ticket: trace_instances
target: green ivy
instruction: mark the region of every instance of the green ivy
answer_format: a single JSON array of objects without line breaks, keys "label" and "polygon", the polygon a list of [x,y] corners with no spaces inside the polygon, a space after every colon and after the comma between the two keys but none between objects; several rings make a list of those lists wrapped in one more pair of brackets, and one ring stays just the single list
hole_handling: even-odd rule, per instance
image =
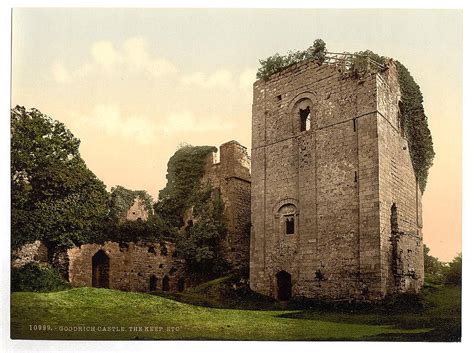
[{"label": "green ivy", "polygon": [[200,185],[200,181],[204,173],[206,157],[212,152],[217,152],[217,148],[213,146],[195,146],[187,145],[178,149],[173,156],[169,159],[167,173],[167,183],[164,189],[159,192],[159,199],[155,206],[156,213],[166,222],[172,227],[180,228],[183,224],[183,217],[185,210],[191,206],[191,201],[194,193],[198,191]]},{"label": "green ivy", "polygon": [[220,254],[220,241],[226,234],[227,230],[224,217],[224,204],[217,189],[213,191],[211,185],[201,186],[199,190],[193,193],[191,203],[193,207],[193,213],[194,223],[185,227],[184,231],[180,233],[176,240],[176,247],[177,255],[186,259],[188,271],[198,276],[202,276],[222,274],[228,267],[228,265]]},{"label": "green ivy", "polygon": [[322,63],[325,59],[326,51],[326,45],[324,41],[320,39],[316,39],[308,49],[301,51],[290,51],[285,55],[283,56],[278,53],[263,60],[259,60],[261,65],[257,72],[256,78],[267,80],[272,75],[283,70],[292,65],[307,59],[314,59]]}]

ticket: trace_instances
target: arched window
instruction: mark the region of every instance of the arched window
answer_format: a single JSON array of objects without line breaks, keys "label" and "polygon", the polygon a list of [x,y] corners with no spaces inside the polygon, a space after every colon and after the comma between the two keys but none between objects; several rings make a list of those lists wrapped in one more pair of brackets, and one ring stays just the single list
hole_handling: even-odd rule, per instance
[{"label": "arched window", "polygon": [[149,288],[150,292],[152,291],[156,291],[157,289],[158,278],[154,275],[153,274],[150,278]]},{"label": "arched window", "polygon": [[276,217],[279,224],[280,233],[286,235],[290,236],[296,234],[297,230],[296,213],[296,206],[290,203],[285,204],[279,208],[278,213]]},{"label": "arched window", "polygon": [[310,108],[308,105],[307,107],[303,109],[299,109],[300,125],[300,130],[301,132],[305,131],[310,130],[311,126],[311,113]]}]

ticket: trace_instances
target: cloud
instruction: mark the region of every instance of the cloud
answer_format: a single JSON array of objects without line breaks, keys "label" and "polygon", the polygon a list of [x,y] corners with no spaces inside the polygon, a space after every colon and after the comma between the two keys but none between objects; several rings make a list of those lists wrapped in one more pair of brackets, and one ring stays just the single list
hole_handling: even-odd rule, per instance
[{"label": "cloud", "polygon": [[176,112],[171,114],[157,122],[141,115],[124,116],[117,105],[108,105],[100,104],[93,107],[92,111],[87,114],[71,113],[74,120],[72,127],[73,131],[79,132],[79,137],[83,132],[84,135],[91,134],[91,130],[95,130],[98,133],[139,143],[144,145],[149,144],[163,136],[176,136],[183,133],[203,133],[219,131],[225,131],[234,128],[235,124],[226,119],[215,116],[207,116],[204,118],[198,118],[193,112],[189,111]]},{"label": "cloud", "polygon": [[198,118],[190,111],[185,111],[169,115],[161,125],[160,130],[167,135],[174,135],[179,133],[192,132],[201,133],[215,131],[222,131],[229,130],[235,127],[235,124],[226,119],[220,118],[216,116],[208,116],[204,119]]},{"label": "cloud", "polygon": [[75,79],[83,77],[92,71],[99,73],[105,72],[110,74],[120,70],[125,70],[136,73],[152,74],[155,78],[170,74],[174,74],[178,71],[177,67],[169,60],[151,55],[148,42],[142,38],[136,37],[125,40],[120,46],[115,46],[111,41],[97,41],[92,44],[89,51],[90,56],[84,64],[74,69],[69,69],[60,61],[56,61],[51,67],[53,78],[58,82],[69,82]]},{"label": "cloud", "polygon": [[156,129],[155,125],[151,120],[139,115],[126,117],[122,115],[117,105],[96,105],[88,115],[81,115],[73,112],[74,119],[73,128],[77,130],[91,129],[99,131],[108,135],[135,141],[141,144],[150,144],[156,137]]},{"label": "cloud", "polygon": [[181,79],[181,83],[186,86],[196,86],[208,89],[220,88],[233,89],[237,88],[240,89],[248,89],[255,80],[255,69],[247,69],[238,74],[234,74],[228,70],[221,69],[207,75],[201,72],[197,72],[192,74],[183,76]]}]

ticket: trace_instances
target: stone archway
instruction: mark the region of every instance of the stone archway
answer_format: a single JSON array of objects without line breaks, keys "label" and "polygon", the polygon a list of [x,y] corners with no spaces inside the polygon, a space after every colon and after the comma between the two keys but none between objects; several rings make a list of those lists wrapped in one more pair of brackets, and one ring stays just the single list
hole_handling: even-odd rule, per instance
[{"label": "stone archway", "polygon": [[109,288],[109,258],[103,250],[99,250],[92,258],[92,286],[98,288]]},{"label": "stone archway", "polygon": [[185,288],[185,278],[182,277],[178,280],[177,285],[177,291],[179,292],[183,292]]},{"label": "stone archway", "polygon": [[284,271],[281,271],[276,274],[277,284],[277,299],[281,301],[287,301],[291,298],[292,294],[292,287],[291,276],[288,272]]},{"label": "stone archway", "polygon": [[170,280],[168,275],[166,275],[163,277],[162,284],[162,290],[164,291],[168,291],[170,290],[170,286],[169,282]]},{"label": "stone archway", "polygon": [[150,292],[158,290],[157,289],[158,278],[154,275],[153,274],[150,278],[149,288]]}]

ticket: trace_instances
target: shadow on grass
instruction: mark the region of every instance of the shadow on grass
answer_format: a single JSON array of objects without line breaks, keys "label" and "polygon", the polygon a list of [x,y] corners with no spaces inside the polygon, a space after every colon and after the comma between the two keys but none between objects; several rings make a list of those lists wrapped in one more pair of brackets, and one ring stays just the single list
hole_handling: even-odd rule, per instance
[{"label": "shadow on grass", "polygon": [[247,287],[243,286],[237,289],[231,285],[232,277],[225,277],[204,284],[181,293],[155,293],[158,295],[190,304],[207,307],[226,309],[287,311],[277,317],[352,324],[361,324],[383,326],[390,326],[397,329],[410,330],[424,330],[428,332],[416,333],[394,333],[363,337],[362,340],[390,341],[433,341],[456,342],[461,340],[461,288],[454,286],[425,286],[421,294],[413,295],[400,295],[385,300],[376,304],[372,303],[342,302],[335,303],[318,301],[301,298],[295,298],[287,303],[280,303],[266,296],[253,292]]},{"label": "shadow on grass", "polygon": [[394,333],[363,337],[361,340],[390,341],[414,341],[459,342],[461,338],[461,288],[453,286],[426,287],[420,295],[401,295],[376,304],[352,303],[326,303],[307,300],[296,300],[288,304],[288,310],[299,310],[294,312],[282,314],[278,317],[353,324],[382,325],[404,330],[423,329],[428,332],[412,333]]}]

